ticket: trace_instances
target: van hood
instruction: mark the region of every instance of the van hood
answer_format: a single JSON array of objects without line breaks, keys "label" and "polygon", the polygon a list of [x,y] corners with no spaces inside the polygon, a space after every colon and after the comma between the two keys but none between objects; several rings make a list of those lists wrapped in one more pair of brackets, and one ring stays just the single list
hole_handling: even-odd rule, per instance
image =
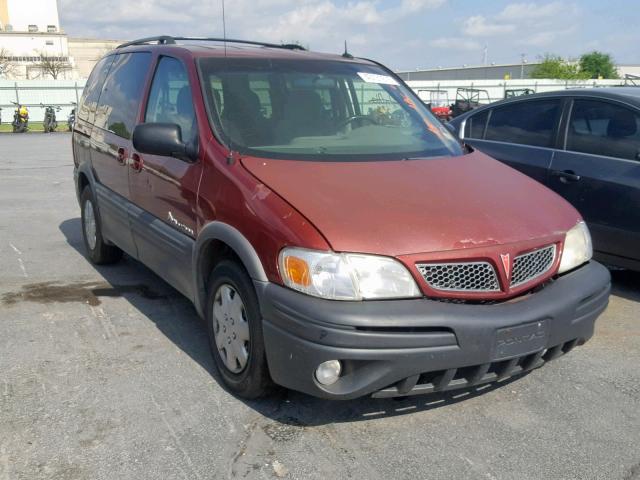
[{"label": "van hood", "polygon": [[475,151],[464,156],[417,159],[397,161],[331,162],[303,161],[244,157],[241,162],[255,177],[288,202],[311,222],[326,239],[334,251],[357,252],[393,256],[471,248],[528,241],[556,236],[567,231],[581,219],[575,209],[555,193],[526,176],[480,152]]}]

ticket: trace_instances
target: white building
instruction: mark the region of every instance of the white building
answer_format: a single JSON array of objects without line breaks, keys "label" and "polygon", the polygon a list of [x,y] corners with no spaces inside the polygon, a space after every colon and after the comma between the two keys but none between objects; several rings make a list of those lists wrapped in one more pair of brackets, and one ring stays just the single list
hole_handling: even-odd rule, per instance
[{"label": "white building", "polygon": [[68,40],[60,25],[56,0],[0,0],[0,50],[5,58],[11,64],[7,77],[30,79],[52,78],[53,75],[42,68],[42,57],[46,57],[49,61],[62,67],[60,73],[56,75],[62,79],[71,79],[79,76],[73,69],[74,63],[69,54]]},{"label": "white building", "polygon": [[57,33],[60,29],[58,10],[56,0],[0,0],[0,28],[5,31],[25,32],[34,33]]}]

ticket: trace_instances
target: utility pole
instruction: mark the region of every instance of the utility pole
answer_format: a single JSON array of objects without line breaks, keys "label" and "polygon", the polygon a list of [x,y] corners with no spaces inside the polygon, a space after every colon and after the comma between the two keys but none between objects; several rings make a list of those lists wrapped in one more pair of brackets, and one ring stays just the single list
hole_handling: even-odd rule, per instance
[{"label": "utility pole", "polygon": [[521,66],[520,79],[523,79],[524,77],[524,65],[526,62],[526,53],[521,53]]},{"label": "utility pole", "polygon": [[483,51],[483,65],[487,65],[488,63],[488,45],[485,44]]}]

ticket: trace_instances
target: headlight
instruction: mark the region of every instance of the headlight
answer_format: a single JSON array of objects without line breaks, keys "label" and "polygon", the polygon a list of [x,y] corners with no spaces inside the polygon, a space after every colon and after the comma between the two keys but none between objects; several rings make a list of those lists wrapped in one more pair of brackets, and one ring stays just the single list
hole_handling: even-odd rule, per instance
[{"label": "headlight", "polygon": [[593,254],[591,237],[588,228],[584,222],[579,222],[570,230],[566,234],[562,256],[559,269],[559,273],[563,273],[577,267],[590,260]]},{"label": "headlight", "polygon": [[291,288],[313,296],[336,300],[351,300],[405,298],[419,297],[421,294],[412,276],[402,264],[392,258],[368,255],[343,253],[324,252],[299,248],[286,248],[281,251],[279,258],[280,269],[285,285]]}]

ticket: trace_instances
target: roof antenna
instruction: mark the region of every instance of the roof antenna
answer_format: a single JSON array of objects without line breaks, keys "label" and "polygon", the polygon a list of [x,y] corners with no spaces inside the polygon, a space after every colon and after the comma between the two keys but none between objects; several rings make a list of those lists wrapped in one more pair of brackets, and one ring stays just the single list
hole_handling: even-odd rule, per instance
[{"label": "roof antenna", "polygon": [[225,58],[227,55],[227,50],[226,35],[226,31],[225,10],[225,0],[221,0],[222,6],[222,13],[223,33],[223,38],[224,52]]},{"label": "roof antenna", "polygon": [[353,57],[349,52],[348,54],[347,41],[345,38],[344,45],[344,52],[342,55],[342,57],[352,59]]}]

